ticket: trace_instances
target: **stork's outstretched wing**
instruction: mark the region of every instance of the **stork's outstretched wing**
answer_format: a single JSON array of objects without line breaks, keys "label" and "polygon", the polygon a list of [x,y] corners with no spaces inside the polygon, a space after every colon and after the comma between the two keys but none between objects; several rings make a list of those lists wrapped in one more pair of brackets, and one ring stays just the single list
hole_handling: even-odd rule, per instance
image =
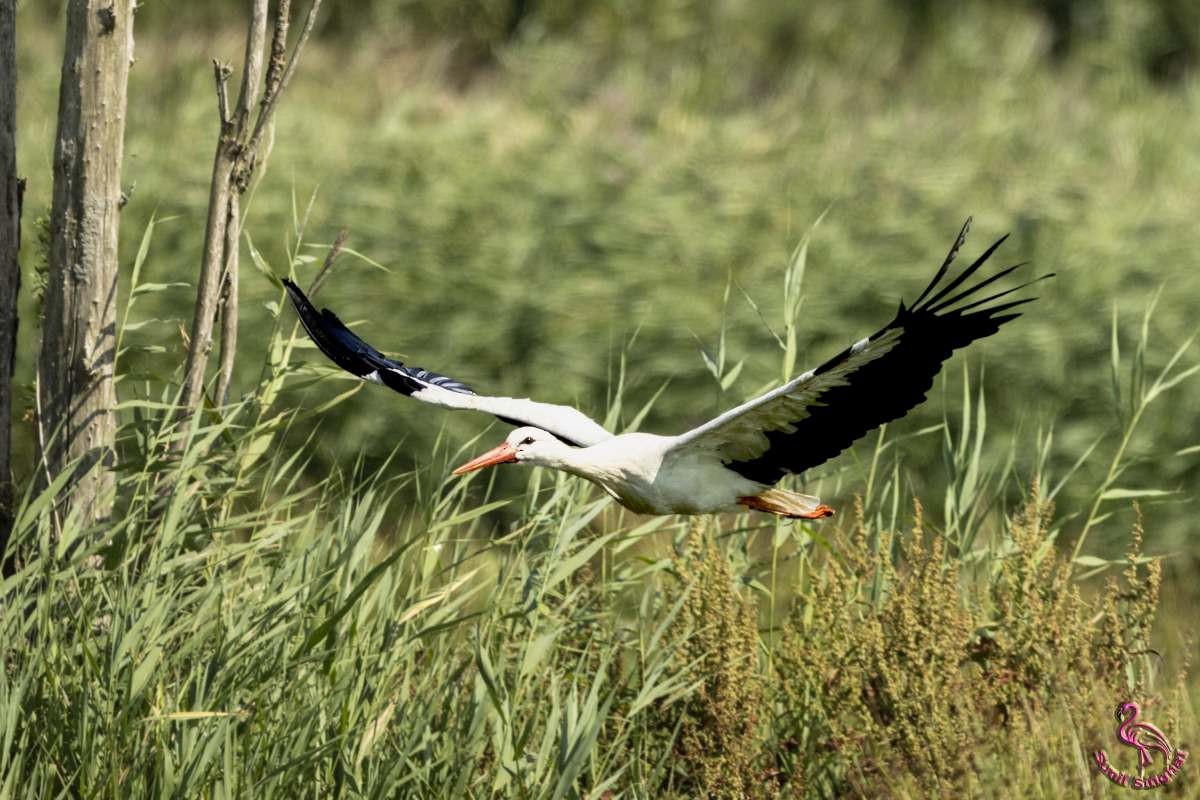
[{"label": "stork's outstretched wing", "polygon": [[1035,298],[988,305],[1034,281],[953,307],[1023,265],[1011,266],[955,294],[956,290],[977,271],[1007,237],[1001,238],[958,275],[940,286],[971,225],[968,219],[936,275],[910,309],[902,303],[894,320],[877,333],[859,341],[815,369],[758,398],[745,403],[679,437],[678,450],[699,449],[717,453],[728,467],[750,479],[771,485],[788,473],[798,473],[827,461],[874,428],[902,416],[923,401],[937,373],[953,351],[996,332],[1002,324],[1019,316],[1011,310]]},{"label": "stork's outstretched wing", "polygon": [[496,397],[478,394],[457,380],[388,358],[348,329],[335,314],[326,308],[318,312],[298,286],[285,278],[283,283],[306,331],[321,351],[339,367],[363,379],[382,384],[400,393],[431,404],[452,409],[480,411],[491,414],[512,426],[530,425],[544,430],[573,446],[589,446],[611,438],[611,434],[596,422],[572,407],[538,402],[521,398]]}]

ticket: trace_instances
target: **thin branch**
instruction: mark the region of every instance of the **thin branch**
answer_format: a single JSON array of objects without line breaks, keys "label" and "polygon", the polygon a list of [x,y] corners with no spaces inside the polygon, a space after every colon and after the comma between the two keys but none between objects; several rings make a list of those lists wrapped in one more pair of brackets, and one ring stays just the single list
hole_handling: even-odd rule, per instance
[{"label": "thin branch", "polygon": [[268,8],[268,0],[254,0],[247,34],[242,76],[234,119],[229,123],[230,133],[237,142],[231,145],[233,168],[230,176],[238,191],[227,191],[224,204],[225,220],[221,255],[223,267],[220,282],[220,299],[216,310],[220,317],[221,324],[217,382],[215,390],[215,403],[223,406],[227,401],[235,363],[239,306],[239,244],[241,227],[239,193],[241,189],[240,174],[244,167],[246,155],[242,148],[246,139],[250,107],[258,90],[262,75]]},{"label": "thin branch", "polygon": [[[290,13],[290,0],[279,0],[276,10],[271,58],[267,66],[264,90],[253,131],[247,140],[247,125],[250,105],[263,66],[262,47],[265,37],[267,0],[254,0],[248,33],[246,57],[235,119],[222,127],[222,136],[216,148],[200,274],[180,402],[185,414],[198,406],[204,393],[206,365],[213,341],[213,329],[221,302],[222,335],[217,401],[223,402],[231,380],[236,341],[237,311],[237,254],[241,224],[237,196],[246,190],[257,164],[265,165],[269,151],[259,152],[280,98],[296,69],[299,56],[313,28],[322,0],[312,0],[300,35],[289,59],[286,47]],[[219,101],[226,114],[227,99]]]},{"label": "thin branch", "polygon": [[219,405],[227,404],[236,356],[237,332],[239,308],[239,242],[240,220],[239,195],[232,191],[229,196],[225,244],[225,264],[220,311],[221,317],[221,333],[218,375],[214,402]]},{"label": "thin branch", "polygon": [[245,134],[249,116],[250,107],[258,91],[263,69],[263,52],[268,12],[268,0],[254,0],[247,36],[242,78],[235,113],[234,123],[237,134],[240,138]]},{"label": "thin branch", "polygon": [[216,86],[217,99],[219,116],[223,134],[225,134],[230,121],[228,107],[227,80],[231,73],[231,68],[214,58],[212,61]]},{"label": "thin branch", "polygon": [[184,372],[183,389],[180,401],[184,420],[198,406],[204,390],[204,373],[212,341],[212,331],[218,297],[221,266],[224,262],[224,244],[228,219],[227,214],[234,163],[226,142],[222,140],[218,143],[213,172],[200,273]]},{"label": "thin branch", "polygon": [[243,171],[238,176],[238,191],[245,191],[258,163],[264,165],[264,170],[273,144],[273,120],[268,122],[266,147],[261,146],[262,138],[258,131],[258,126],[262,121],[264,110],[272,98],[278,95],[283,73],[286,67],[287,39],[290,26],[290,0],[279,0],[276,9],[270,57],[268,62],[263,92],[259,105],[259,115],[254,131],[244,152]]},{"label": "thin branch", "polygon": [[309,296],[314,298],[341,252],[348,237],[348,229],[343,227],[338,232],[321,268],[315,277],[309,289]]},{"label": "thin branch", "polygon": [[271,52],[262,99],[262,103],[277,92],[283,71],[286,66],[286,54],[287,40],[290,24],[290,0],[280,0],[277,6],[271,45]]},{"label": "thin branch", "polygon": [[[264,94],[263,103],[248,149],[251,154],[256,152],[267,124],[271,121],[279,98],[286,89],[297,68],[300,55],[315,24],[316,17],[323,0],[313,0],[308,12],[299,38],[274,90]],[[282,4],[288,0],[283,0]]]}]

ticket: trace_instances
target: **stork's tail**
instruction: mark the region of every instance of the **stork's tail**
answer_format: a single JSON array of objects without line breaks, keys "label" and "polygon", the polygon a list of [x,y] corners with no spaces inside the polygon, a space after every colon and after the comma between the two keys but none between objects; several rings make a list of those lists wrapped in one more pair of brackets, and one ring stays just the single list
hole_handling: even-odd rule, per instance
[{"label": "stork's tail", "polygon": [[789,518],[818,519],[835,515],[834,509],[820,502],[818,497],[791,492],[776,488],[770,488],[756,495],[739,498],[738,503],[748,508]]}]

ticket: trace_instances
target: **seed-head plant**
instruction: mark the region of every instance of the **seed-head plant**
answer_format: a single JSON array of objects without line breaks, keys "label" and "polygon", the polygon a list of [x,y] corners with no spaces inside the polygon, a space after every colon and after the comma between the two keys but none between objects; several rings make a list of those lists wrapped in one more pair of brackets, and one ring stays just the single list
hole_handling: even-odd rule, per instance
[{"label": "seed-head plant", "polygon": [[[925,532],[919,503],[912,528],[901,534],[884,533],[872,548],[861,506],[845,547],[827,558],[802,594],[776,655],[775,700],[780,717],[779,752],[782,768],[813,794],[851,792],[868,796],[898,785],[918,796],[956,796],[979,789],[980,773],[994,759],[1030,757],[1030,737],[1044,739],[1048,720],[1071,720],[1077,734],[1099,735],[1117,697],[1152,697],[1153,662],[1147,645],[1156,610],[1161,567],[1141,554],[1141,522],[1134,526],[1126,571],[1088,596],[1071,577],[1070,562],[1050,546],[1047,532],[1053,509],[1035,491],[1007,525],[1005,555],[996,561],[984,594],[973,593],[956,560],[948,560],[942,538]],[[880,582],[885,589],[872,601],[869,588]]]},{"label": "seed-head plant", "polygon": [[680,639],[675,652],[676,665],[691,677],[694,688],[688,697],[665,711],[663,720],[668,728],[677,729],[675,756],[680,769],[671,775],[667,788],[676,795],[689,797],[738,798],[775,796],[769,780],[764,779],[762,737],[764,700],[756,606],[734,580],[728,554],[718,547],[709,524],[698,522],[691,524],[675,567],[684,596],[674,627]]}]

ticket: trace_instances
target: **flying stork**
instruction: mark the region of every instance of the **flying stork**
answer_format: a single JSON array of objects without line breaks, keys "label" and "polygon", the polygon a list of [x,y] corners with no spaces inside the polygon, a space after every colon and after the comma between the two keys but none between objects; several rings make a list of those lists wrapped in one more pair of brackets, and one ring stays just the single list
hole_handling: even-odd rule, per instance
[{"label": "flying stork", "polygon": [[327,308],[318,312],[296,284],[285,278],[284,285],[307,333],[326,356],[344,370],[418,400],[448,409],[482,411],[516,427],[501,444],[452,471],[454,476],[505,463],[545,466],[587,478],[632,511],[652,515],[717,513],[751,509],[790,518],[818,519],[835,513],[817,498],[773,487],[786,474],[799,474],[832,458],[868,432],[903,415],[923,401],[943,363],[956,350],[996,332],[1001,325],[1019,316],[1013,309],[1036,298],[993,302],[1036,281],[978,298],[973,296],[1023,265],[1011,266],[960,290],[1008,236],[1002,237],[955,277],[944,281],[972,220],[967,220],[934,278],[910,307],[902,302],[894,319],[874,334],[860,340],[812,370],[689,431],[671,436],[637,433],[615,435],[575,408],[523,399],[479,394],[455,379],[391,359],[361,339]]}]

